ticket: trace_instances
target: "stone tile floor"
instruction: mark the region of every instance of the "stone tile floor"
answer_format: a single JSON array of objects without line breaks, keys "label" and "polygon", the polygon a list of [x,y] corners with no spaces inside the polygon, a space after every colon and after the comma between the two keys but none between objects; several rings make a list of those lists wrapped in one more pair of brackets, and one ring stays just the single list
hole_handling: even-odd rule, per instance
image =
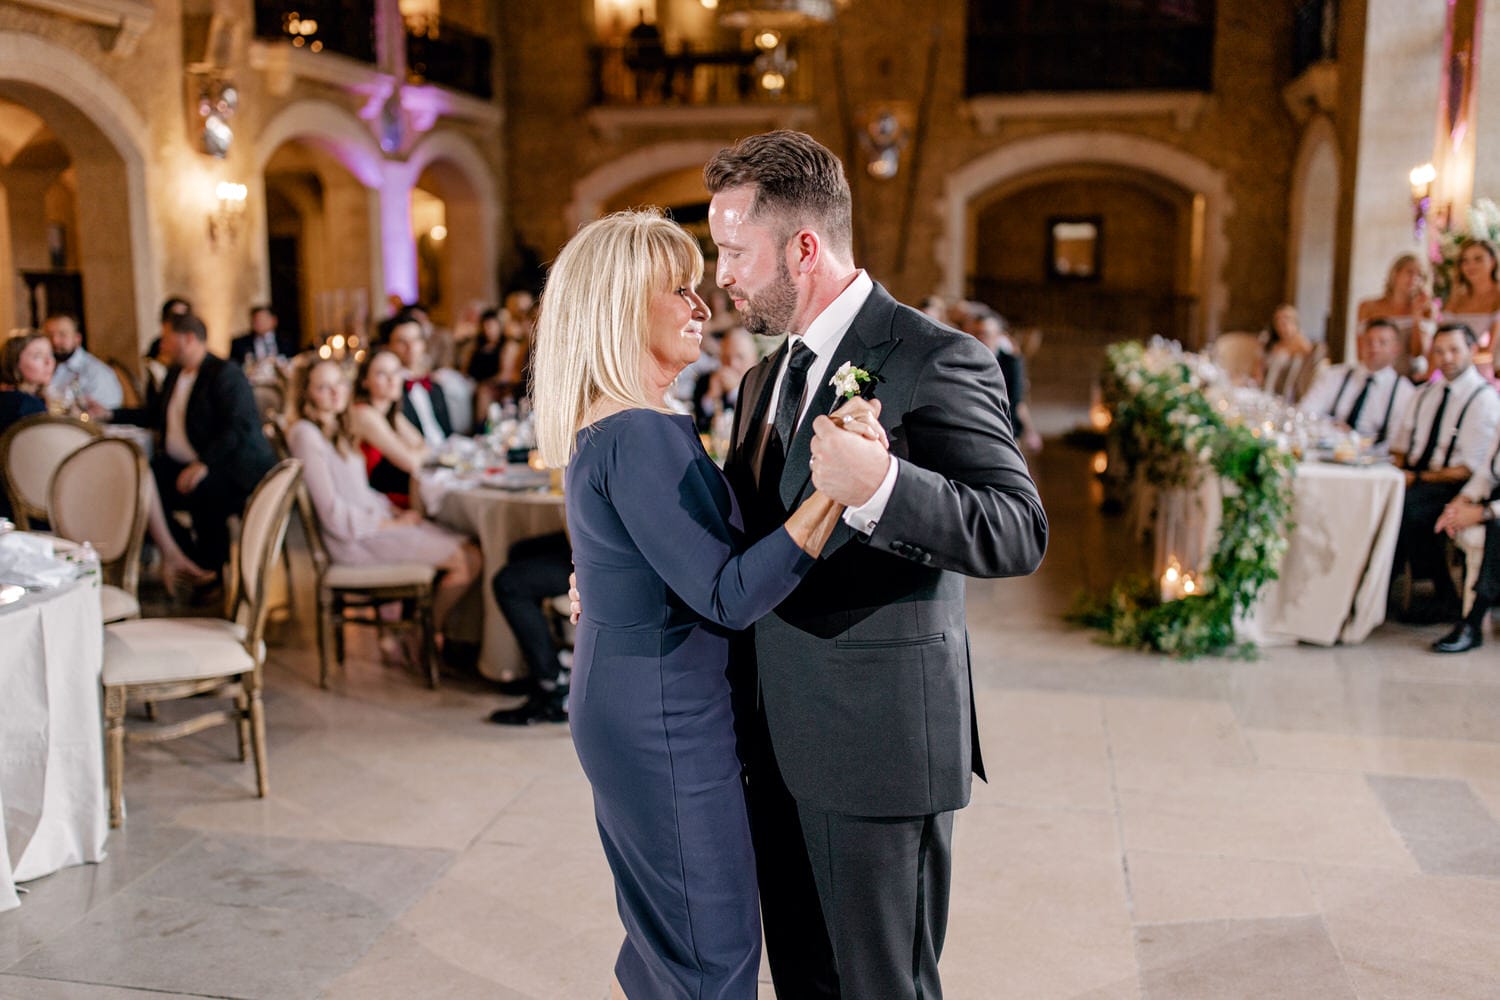
[{"label": "stone tile floor", "polygon": [[[978,707],[991,778],[957,820],[952,918],[942,966],[947,996],[961,1000],[1214,1000],[1218,998],[1497,998],[1500,983],[1500,641],[1462,658],[1440,658],[1424,650],[1439,629],[1384,626],[1362,647],[1270,649],[1260,660],[1180,663],[1101,646],[1059,618],[1076,589],[1099,586],[1141,557],[1119,520],[1098,515],[1085,471],[1088,456],[1053,442],[1035,464],[1054,527],[1045,568],[1029,580],[972,583],[969,601]],[[508,731],[482,723],[499,698],[458,680],[430,693],[412,675],[378,665],[370,639],[355,633],[350,667],[327,693],[318,689],[305,585],[296,615],[273,633],[268,702],[272,797],[257,801],[228,729],[128,754],[126,826],[111,837],[109,860],[33,882],[21,909],[0,916],[0,998],[102,1000],[168,995],[242,997],[602,999],[620,932],[583,780],[564,727]]]}]

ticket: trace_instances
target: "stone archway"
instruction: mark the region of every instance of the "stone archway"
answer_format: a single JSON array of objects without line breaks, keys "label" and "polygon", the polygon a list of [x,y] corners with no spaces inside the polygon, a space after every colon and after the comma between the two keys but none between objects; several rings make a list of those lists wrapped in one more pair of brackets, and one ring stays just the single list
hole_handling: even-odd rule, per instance
[{"label": "stone archway", "polygon": [[657,144],[634,151],[598,167],[576,182],[573,188],[573,200],[567,208],[569,231],[600,216],[604,205],[612,196],[641,182],[657,176],[695,166],[700,168],[727,144],[716,140],[685,140]]},{"label": "stone archway", "polygon": [[422,186],[441,198],[447,207],[447,271],[444,283],[450,324],[468,302],[492,304],[498,300],[497,251],[501,217],[491,166],[471,141],[456,132],[442,131],[429,134],[416,146],[405,164],[410,187]]},{"label": "stone archway", "polygon": [[974,254],[974,208],[990,191],[1023,177],[1056,168],[1086,164],[1121,167],[1158,176],[1192,193],[1201,203],[1200,257],[1193,286],[1201,304],[1198,337],[1206,341],[1218,333],[1228,298],[1223,272],[1230,248],[1226,223],[1234,208],[1224,173],[1194,156],[1152,139],[1112,132],[1059,132],[1009,143],[988,152],[951,173],[946,179],[941,204],[943,233],[936,248],[942,292],[949,297],[962,297]]},{"label": "stone archway", "polygon": [[84,309],[94,334],[91,349],[133,366],[146,336],[155,333],[154,315],[162,280],[154,265],[161,239],[148,207],[151,167],[145,151],[153,146],[147,124],[126,96],[91,64],[74,53],[28,34],[0,31],[0,95],[14,100],[45,120],[66,142],[82,190],[117,192],[113,197],[79,198],[80,268],[84,273]]},{"label": "stone archway", "polygon": [[1293,168],[1289,217],[1287,301],[1296,305],[1304,331],[1316,339],[1326,339],[1333,302],[1335,261],[1337,250],[1337,218],[1339,199],[1340,158],[1335,129],[1327,117],[1319,115],[1311,121],[1303,134]]}]

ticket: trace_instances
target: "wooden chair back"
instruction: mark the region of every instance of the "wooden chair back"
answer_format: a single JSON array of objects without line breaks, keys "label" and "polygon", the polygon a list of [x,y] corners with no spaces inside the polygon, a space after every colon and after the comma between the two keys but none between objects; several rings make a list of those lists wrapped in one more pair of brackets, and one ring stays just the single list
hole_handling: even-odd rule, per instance
[{"label": "wooden chair back", "polygon": [[51,529],[59,536],[77,542],[88,541],[96,550],[105,580],[136,596],[150,496],[150,472],[143,453],[129,440],[103,436],[70,453],[58,466],[51,481],[49,510]]},{"label": "wooden chair back", "polygon": [[101,436],[102,432],[96,425],[63,416],[38,414],[20,420],[0,435],[0,467],[4,473],[5,485],[16,525],[23,530],[29,528],[33,520],[48,521],[49,492],[52,478],[59,464],[74,451]]}]

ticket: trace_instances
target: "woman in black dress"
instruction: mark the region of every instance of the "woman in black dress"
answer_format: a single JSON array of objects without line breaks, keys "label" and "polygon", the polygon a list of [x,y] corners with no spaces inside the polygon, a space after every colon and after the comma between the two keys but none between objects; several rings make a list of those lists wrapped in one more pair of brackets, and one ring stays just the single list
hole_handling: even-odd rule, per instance
[{"label": "woman in black dress", "polygon": [[[630,211],[590,223],[565,247],[551,270],[541,307],[534,372],[539,447],[550,466],[566,465],[567,514],[584,608],[577,632],[569,711],[575,748],[594,790],[595,814],[627,935],[614,969],[629,1000],[746,1000],[756,995],[760,934],[754,862],[740,778],[726,672],[730,631],[748,626],[787,596],[814,562],[843,509],[817,493],[792,515],[785,528],[746,548],[739,510],[725,479],[700,444],[691,416],[671,412],[662,401],[677,374],[696,357],[708,308],[695,290],[704,265],[696,243],[682,228],[654,213]],[[859,430],[878,437],[872,419]]]}]

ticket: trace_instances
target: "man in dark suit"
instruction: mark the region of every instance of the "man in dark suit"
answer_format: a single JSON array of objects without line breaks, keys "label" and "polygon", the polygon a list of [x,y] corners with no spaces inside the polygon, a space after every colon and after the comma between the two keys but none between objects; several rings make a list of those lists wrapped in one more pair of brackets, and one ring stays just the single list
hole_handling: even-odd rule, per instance
[{"label": "man in dark suit", "polygon": [[174,521],[168,520],[181,545],[200,566],[217,570],[227,561],[229,551],[228,518],[241,513],[248,496],[275,461],[260,421],[251,388],[240,368],[208,352],[205,326],[196,316],[182,313],[171,318],[170,347],[173,364],[166,376],[158,402],[152,410],[119,411],[114,419],[155,427],[161,434],[161,447],[151,461],[162,504],[169,511],[186,509],[192,517],[192,538]]},{"label": "man in dark suit", "polygon": [[401,361],[406,370],[405,387],[402,403],[404,415],[423,435],[429,447],[438,450],[453,432],[453,426],[443,389],[430,379],[426,331],[417,316],[403,311],[390,324],[386,337],[388,345]]},{"label": "man in dark suit", "polygon": [[[744,378],[726,469],[754,538],[773,530],[815,485],[848,506],[843,521],[800,588],[742,639],[734,658],[742,746],[770,964],[778,995],[785,997],[940,998],[937,966],[946,926],[953,813],[970,799],[970,773],[983,774],[973,707],[964,606],[964,576],[997,577],[1031,573],[1042,559],[1048,530],[1040,499],[1012,434],[1004,384],[994,356],[978,342],[899,304],[852,262],[850,192],[838,158],[805,134],[784,131],[751,137],[716,155],[705,168],[711,233],[719,249],[717,282],[729,292],[751,333],[790,333],[789,341]],[[830,379],[846,362],[878,378],[877,402],[890,445],[837,431],[827,415],[839,399]]]},{"label": "man in dark suit", "polygon": [[242,365],[249,359],[255,361],[274,360],[287,361],[299,352],[299,346],[292,337],[279,330],[277,316],[269,305],[257,305],[250,308],[250,330],[231,340],[229,359],[232,363]]}]

